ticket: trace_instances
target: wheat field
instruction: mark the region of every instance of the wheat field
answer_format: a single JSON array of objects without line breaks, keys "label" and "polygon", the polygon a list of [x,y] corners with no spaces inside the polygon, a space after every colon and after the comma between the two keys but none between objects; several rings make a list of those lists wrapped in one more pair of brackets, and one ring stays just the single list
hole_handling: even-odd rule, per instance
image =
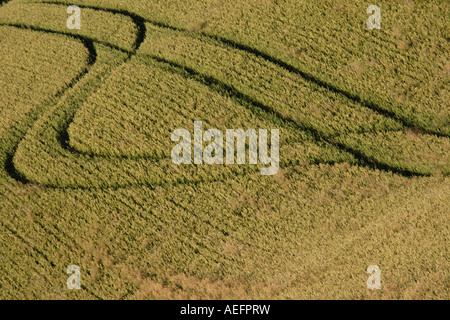
[{"label": "wheat field", "polygon": [[[450,280],[450,178],[450,54],[449,1],[377,0],[382,12],[382,29],[370,30],[366,27],[368,1],[243,0],[92,0],[50,1],[12,0],[0,4],[0,299],[449,299]],[[279,170],[275,175],[261,176],[259,164],[178,165],[171,160],[171,133],[181,127],[192,133],[194,121],[202,121],[204,129],[279,129]],[[366,268],[376,264],[381,270],[381,290],[368,290]],[[81,290],[68,290],[66,269],[72,265],[80,266]],[[66,8],[73,4],[81,9],[81,29],[68,29]]]}]

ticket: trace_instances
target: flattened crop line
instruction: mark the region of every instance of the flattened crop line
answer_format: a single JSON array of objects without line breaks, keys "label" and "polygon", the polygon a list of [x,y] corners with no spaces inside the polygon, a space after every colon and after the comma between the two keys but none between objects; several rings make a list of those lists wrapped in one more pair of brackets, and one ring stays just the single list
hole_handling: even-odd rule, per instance
[{"label": "flattened crop line", "polygon": [[130,54],[130,51],[110,43],[101,41],[97,39],[79,35],[67,32],[57,31],[53,30],[25,24],[4,23],[0,23],[0,26],[6,26],[13,27],[21,29],[30,30],[34,31],[61,35],[73,38],[83,43],[89,52],[89,58],[88,65],[92,66],[95,62],[97,57],[97,53],[95,49],[93,44],[96,43],[103,45],[115,50]]},{"label": "flattened crop line", "polygon": [[[90,68],[96,61],[97,57],[97,53],[93,43],[95,40],[87,38],[77,35],[44,29],[36,27],[29,26],[17,24],[8,24],[0,23],[0,26],[4,26],[22,29],[26,29],[34,31],[61,35],[68,36],[73,38],[81,42],[85,46],[88,51],[87,67],[83,70],[65,87],[60,90],[51,100],[57,99],[62,96],[65,92],[74,86],[87,74]],[[15,169],[13,162],[13,158],[18,146],[20,140],[14,148],[11,154],[8,154],[5,161],[4,166],[5,171],[16,181],[24,183],[28,183],[29,181]],[[32,112],[31,117],[33,122],[36,121],[39,116],[39,111],[35,112]],[[22,138],[26,135],[26,131],[22,136]],[[43,108],[37,108],[40,110]]]},{"label": "flattened crop line", "polygon": [[[75,38],[84,43],[90,52],[91,64],[95,62],[96,54],[93,43],[98,43],[128,54],[124,62],[130,60],[137,52],[144,40],[146,35],[145,23],[185,33],[192,37],[204,38],[215,41],[227,48],[233,48],[259,57],[303,78],[308,81],[337,94],[341,95],[362,106],[376,111],[382,115],[402,122],[406,127],[415,128],[413,124],[397,115],[363,99],[359,96],[338,88],[281,60],[243,44],[214,35],[202,34],[195,34],[184,29],[178,28],[163,23],[148,20],[138,15],[124,10],[103,8],[87,5],[78,5],[84,8],[118,14],[130,17],[137,27],[136,39],[132,51],[127,50],[111,44],[100,41],[96,39],[64,32],[60,32],[41,28],[21,25],[9,25],[21,28],[26,28],[37,31],[59,34]],[[260,102],[231,86],[221,82],[213,77],[201,74],[195,70],[160,57],[146,56],[168,65],[173,69],[179,70],[177,72],[201,82],[221,94],[230,94],[244,103],[243,106],[252,107],[273,115],[282,121],[290,123],[300,130],[309,132],[317,141],[330,143],[336,147],[352,154],[358,159],[361,165],[367,165],[372,168],[389,171],[407,176],[425,176],[420,173],[402,170],[377,161],[350,147],[331,141],[331,137],[325,137],[314,127],[298,123],[292,119],[286,117]],[[66,143],[68,127],[73,119],[69,119],[64,130],[65,134],[61,134],[59,141],[63,148],[72,151]],[[55,5],[66,6],[66,3],[48,1],[39,3]],[[17,171],[7,170],[13,178],[19,178]],[[112,190],[126,186],[111,186]],[[75,189],[79,188],[78,186],[66,187],[64,188]],[[60,188],[55,185],[46,185],[52,188]],[[81,76],[73,82],[72,87],[81,77]],[[22,183],[27,181],[21,178]],[[152,184],[147,186],[154,187]]]},{"label": "flattened crop line", "polygon": [[342,150],[350,153],[357,159],[361,161],[361,164],[365,165],[372,169],[376,169],[384,171],[388,171],[407,177],[428,177],[433,176],[429,173],[424,173],[402,169],[400,168],[391,166],[385,163],[379,161],[372,157],[365,155],[360,151],[349,147],[344,144],[330,141],[331,144]]},{"label": "flattened crop line", "polygon": [[0,0],[0,7],[11,1],[12,0]]},{"label": "flattened crop line", "polygon": [[[113,13],[126,15],[130,17],[136,25],[138,31],[136,37],[135,43],[133,45],[133,50],[130,51],[110,43],[101,41],[97,39],[66,32],[57,31],[40,27],[22,24],[0,23],[0,26],[4,26],[13,27],[21,29],[25,29],[34,31],[61,35],[73,38],[83,43],[83,44],[87,49],[89,54],[88,56],[87,67],[79,75],[74,78],[68,86],[58,92],[52,100],[58,99],[68,90],[73,87],[89,72],[89,68],[96,62],[97,54],[93,43],[101,44],[115,50],[117,50],[128,54],[128,60],[135,54],[145,38],[146,29],[144,19],[136,15],[121,13],[113,9]],[[10,177],[17,181],[25,184],[29,182],[28,179],[17,171],[13,163],[13,159],[20,141],[19,141],[14,148],[11,154],[7,155],[4,167]],[[32,116],[34,123],[40,115],[36,114]],[[65,140],[63,138],[62,143],[63,145]]]},{"label": "flattened crop line", "polygon": [[[249,53],[266,60],[288,71],[298,75],[308,81],[339,95],[343,96],[348,99],[364,107],[372,110],[384,116],[401,122],[406,128],[417,129],[424,133],[435,135],[439,137],[448,137],[448,135],[424,128],[417,127],[412,121],[380,106],[379,103],[365,99],[358,95],[350,92],[298,68],[282,60],[272,56],[257,49],[230,39],[211,34],[201,33],[200,36],[214,40],[232,48]],[[94,10],[104,11],[109,13],[125,15],[133,19],[138,28],[138,33],[135,48],[138,49],[145,37],[145,23],[149,23],[155,26],[169,29],[189,34],[193,33],[185,29],[172,26],[166,23],[150,20],[131,12],[121,9],[103,8],[90,5],[84,5],[80,4],[79,7]],[[58,1],[45,1],[39,3],[67,6],[67,3],[63,3]],[[390,104],[388,102],[383,103]]]},{"label": "flattened crop line", "polygon": [[298,75],[304,79],[321,87],[331,92],[344,97],[353,102],[376,112],[385,117],[398,121],[408,128],[419,130],[424,133],[441,137],[448,137],[448,135],[423,128],[417,127],[412,121],[382,107],[377,103],[373,101],[367,100],[358,95],[345,90],[296,67],[284,61],[274,57],[257,49],[220,36],[207,34],[202,34],[204,37],[215,40],[229,47],[252,54],[258,57],[268,61],[290,72]]},{"label": "flattened crop line", "polygon": [[[87,5],[77,4],[78,7],[83,8],[99,11],[106,12],[119,15],[123,15],[131,18],[133,22],[136,26],[137,30],[135,43],[133,45],[133,51],[125,51],[120,48],[115,46],[110,48],[121,50],[129,53],[130,57],[135,54],[145,39],[146,32],[146,28],[145,24],[146,20],[142,17],[138,15],[128,11],[119,9],[110,9],[93,6]],[[67,6],[67,3],[47,1],[43,1],[36,4],[45,4],[61,6]],[[110,46],[110,44],[103,43],[96,41],[99,43]]]},{"label": "flattened crop line", "polygon": [[404,170],[380,162],[373,158],[367,156],[358,150],[349,147],[341,143],[337,143],[332,140],[332,137],[324,137],[319,131],[313,127],[298,123],[294,120],[285,116],[260,102],[215,78],[202,74],[193,69],[159,57],[148,55],[144,55],[150,58],[169,65],[172,68],[178,69],[178,71],[173,71],[187,78],[193,79],[208,86],[212,90],[217,92],[222,95],[225,93],[237,99],[240,104],[245,107],[253,106],[263,110],[266,113],[273,115],[281,120],[282,122],[289,123],[299,130],[309,132],[317,142],[326,142],[342,150],[352,154],[357,159],[358,159],[361,165],[366,165],[373,169],[377,169],[386,171],[390,171],[407,177],[420,176],[431,176],[427,174]]},{"label": "flattened crop line", "polygon": [[[75,37],[80,40],[89,41],[93,49],[94,42],[128,54],[128,58],[122,63],[126,62],[134,56],[145,39],[146,32],[145,19],[137,15],[124,10],[112,9],[107,9],[86,5],[76,5],[83,8],[115,14],[127,16],[127,17],[131,18],[137,29],[136,38],[131,51],[109,43],[96,39],[70,33],[53,31],[46,29],[36,28],[37,31],[52,32],[69,36]],[[73,153],[79,153],[70,147],[68,143],[69,138],[68,133],[68,129],[73,118],[67,122],[62,134],[59,135],[58,140],[63,148],[72,152]],[[45,4],[61,6],[67,6],[67,4],[59,2],[44,1],[39,4]]]},{"label": "flattened crop line", "polygon": [[[258,57],[268,61],[292,73],[299,75],[304,79],[330,91],[334,93],[342,96],[364,107],[374,111],[384,116],[398,121],[408,128],[420,130],[423,133],[434,135],[447,137],[448,135],[415,126],[413,122],[405,118],[400,116],[394,112],[384,109],[376,103],[365,99],[356,94],[349,92],[298,68],[282,60],[272,56],[257,49],[241,43],[216,35],[201,33],[199,37],[204,37],[222,43],[225,47],[229,47],[252,54]],[[163,22],[149,20],[134,13],[121,9],[103,8],[90,5],[84,5],[80,4],[79,7],[84,8],[128,16],[133,20],[137,27],[138,31],[137,38],[133,49],[137,51],[145,38],[146,30],[145,23],[149,23],[155,26],[181,32],[192,36],[194,33],[182,28],[175,27]],[[68,4],[57,1],[44,1],[39,3],[65,6]],[[308,131],[311,129],[300,129]]]}]

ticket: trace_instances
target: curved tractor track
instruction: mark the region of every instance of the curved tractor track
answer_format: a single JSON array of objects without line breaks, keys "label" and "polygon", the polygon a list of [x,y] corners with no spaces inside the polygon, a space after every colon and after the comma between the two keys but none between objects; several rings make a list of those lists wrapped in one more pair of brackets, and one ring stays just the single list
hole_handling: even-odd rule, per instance
[{"label": "curved tractor track", "polygon": [[[312,135],[317,142],[330,144],[342,150],[351,154],[358,160],[358,164],[381,170],[393,172],[405,176],[425,176],[428,175],[401,169],[376,160],[349,146],[335,141],[329,136],[325,136],[312,125],[304,124],[283,115],[267,105],[242,92],[238,89],[215,78],[204,74],[194,69],[164,58],[143,54],[146,56],[168,65],[172,69],[178,70],[180,74],[183,74],[206,85],[211,89],[220,93],[226,92],[245,104],[273,115],[278,118],[284,123],[289,123],[299,130],[306,131]],[[122,63],[126,62],[136,55],[146,36],[146,23],[162,28],[185,33],[190,36],[192,32],[178,28],[162,23],[148,20],[141,16],[124,10],[110,9],[87,5],[77,5],[81,8],[107,12],[113,14],[123,15],[131,19],[136,27],[135,41],[131,50],[85,36],[20,24],[0,24],[6,26],[30,29],[34,31],[63,35],[77,40],[83,43],[89,53],[87,66],[57,97],[62,96],[88,74],[92,66],[96,63],[97,53],[94,44],[100,44],[127,54],[127,58]],[[297,75],[304,79],[343,97],[363,107],[376,112],[384,117],[397,121],[407,128],[418,130],[424,133],[439,136],[443,136],[435,132],[427,132],[421,128],[417,128],[411,121],[402,117],[358,96],[340,89],[309,74],[289,64],[258,50],[232,40],[213,35],[201,34],[200,37],[207,38],[233,48],[241,52],[254,55],[280,67],[289,72]],[[14,152],[8,158],[5,168],[11,177],[23,183],[29,183],[28,179],[17,171],[13,164]],[[68,137],[67,130],[73,118],[65,125],[64,134],[58,140],[64,149],[76,154],[78,151],[71,149],[67,143]],[[58,2],[40,2],[40,4],[67,6],[67,4]],[[45,187],[58,188],[64,188],[57,185],[44,185]],[[113,186],[117,188],[126,186]]]}]

